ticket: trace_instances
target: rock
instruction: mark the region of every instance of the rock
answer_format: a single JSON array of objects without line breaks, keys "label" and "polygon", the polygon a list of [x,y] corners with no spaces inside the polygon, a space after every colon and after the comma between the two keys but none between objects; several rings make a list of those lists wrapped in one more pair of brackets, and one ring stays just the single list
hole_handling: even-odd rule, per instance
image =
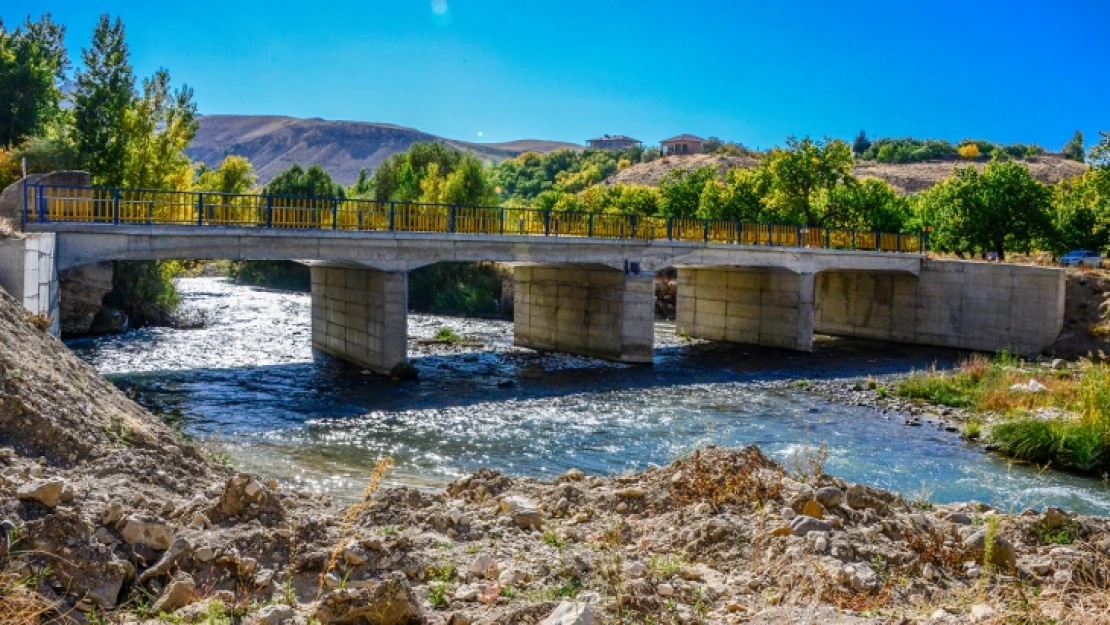
[{"label": "rock", "polygon": [[169,526],[162,522],[142,520],[135,517],[128,517],[123,522],[120,533],[126,543],[134,545],[143,545],[158,551],[165,551],[173,544],[174,535]]},{"label": "rock", "polygon": [[88,334],[98,335],[119,334],[127,331],[129,327],[129,321],[126,315],[118,309],[105,307],[100,309],[96,314],[88,330]]},{"label": "rock", "polygon": [[94,263],[58,272],[59,300],[59,320],[63,334],[88,334],[92,328],[93,321],[102,307],[102,300],[112,290],[113,262]]},{"label": "rock", "polygon": [[1055,507],[1047,507],[1043,514],[1044,518],[1043,520],[1046,527],[1054,529],[1063,525],[1069,518],[1063,510]]},{"label": "rock", "polygon": [[108,503],[101,509],[100,516],[101,523],[106,526],[116,524],[124,515],[124,507],[119,501],[113,500]]},{"label": "rock", "polygon": [[501,499],[500,504],[500,508],[503,513],[510,514],[522,509],[536,509],[538,506],[529,499],[522,496],[513,495]]},{"label": "rock", "polygon": [[576,468],[571,468],[560,477],[558,481],[563,482],[579,482],[585,480],[585,474],[580,470]]},{"label": "rock", "polygon": [[196,586],[192,577],[186,573],[180,571],[168,585],[163,593],[153,606],[152,611],[156,614],[171,613],[193,602],[196,592]]},{"label": "rock", "polygon": [[794,509],[788,506],[784,506],[781,512],[781,517],[789,521],[797,516],[797,512],[794,511]]},{"label": "rock", "polygon": [[513,565],[502,571],[498,578],[498,583],[502,586],[516,586],[524,582],[527,578],[527,574]]},{"label": "rock", "polygon": [[356,542],[349,542],[344,548],[342,552],[342,556],[345,562],[352,566],[358,566],[368,563],[370,555],[361,545]]},{"label": "rock", "polygon": [[221,523],[233,518],[240,522],[257,519],[268,527],[272,527],[284,520],[285,512],[280,500],[276,493],[260,484],[247,474],[240,474],[227,480],[218,502],[205,511],[207,518],[214,523]]},{"label": "rock", "polygon": [[964,513],[954,512],[946,515],[943,519],[948,522],[963,525],[972,525],[972,518]]},{"label": "rock", "polygon": [[[1016,566],[1016,553],[1012,543],[1000,536],[995,536],[992,551],[992,564],[1005,570],[1013,570]],[[975,532],[967,537],[964,541],[964,545],[975,552],[977,560],[981,560],[985,552],[987,530],[983,529]]]},{"label": "rock", "polygon": [[481,594],[481,590],[477,585],[469,584],[465,584],[458,587],[454,594],[454,599],[461,601],[476,601]]},{"label": "rock", "polygon": [[588,603],[563,601],[555,609],[542,623],[542,625],[592,625],[592,613]]},{"label": "rock", "polygon": [[843,499],[843,493],[839,488],[833,487],[823,487],[816,491],[814,500],[827,509],[840,505]]},{"label": "rock", "polygon": [[281,604],[277,604],[267,606],[248,616],[243,621],[243,625],[286,625],[293,622],[296,614],[293,608],[287,605]]},{"label": "rock", "polygon": [[802,515],[811,517],[817,519],[824,519],[825,510],[823,506],[814,500],[810,500],[803,506]]},{"label": "rock", "polygon": [[1051,370],[1062,370],[1067,368],[1067,362],[1062,359],[1057,358],[1052,360],[1049,366]]},{"label": "rock", "polygon": [[926,563],[922,570],[922,574],[925,579],[932,582],[936,582],[940,577],[940,573],[936,567],[931,563]]},{"label": "rock", "polygon": [[468,572],[471,577],[481,578],[486,577],[495,566],[495,562],[492,556],[485,554],[479,554],[474,560],[469,567]]},{"label": "rock", "polygon": [[141,584],[151,579],[164,575],[168,575],[181,559],[192,553],[192,548],[188,540],[182,537],[177,537],[170,546],[164,553],[161,559],[153,566],[147,569],[139,576],[138,581]]},{"label": "rock", "polygon": [[671,584],[667,583],[663,583],[656,586],[656,591],[659,596],[666,598],[673,596],[675,593],[675,589]]},{"label": "rock", "polygon": [[846,568],[848,573],[848,579],[851,586],[857,590],[872,590],[876,588],[881,584],[877,574],[866,564],[857,563]]},{"label": "rock", "polygon": [[544,521],[544,514],[537,509],[522,508],[512,513],[511,517],[514,524],[521,529],[526,530],[539,529],[543,527]]},{"label": "rock", "polygon": [[616,491],[616,497],[624,499],[640,499],[644,497],[645,493],[642,489],[634,487],[629,487]]},{"label": "rock", "polygon": [[993,617],[996,613],[995,609],[987,604],[976,604],[971,607],[970,614],[972,622],[981,622]]},{"label": "rock", "polygon": [[17,498],[21,500],[29,500],[36,501],[49,508],[55,508],[60,502],[63,491],[66,485],[65,481],[61,479],[51,479],[49,480],[37,480],[21,486],[17,491]]},{"label": "rock", "polygon": [[321,625],[333,625],[363,623],[370,625],[397,625],[405,623],[424,623],[425,619],[418,600],[412,590],[404,574],[400,572],[393,572],[390,576],[382,580],[370,582],[363,586],[332,591],[324,595],[319,601],[312,615]]},{"label": "rock", "polygon": [[794,518],[790,524],[790,532],[796,536],[804,536],[810,532],[830,532],[831,528],[829,524],[819,519],[808,516],[802,515]]},{"label": "rock", "polygon": [[643,576],[647,567],[641,562],[632,562],[625,567],[625,574],[631,578],[638,578]]}]

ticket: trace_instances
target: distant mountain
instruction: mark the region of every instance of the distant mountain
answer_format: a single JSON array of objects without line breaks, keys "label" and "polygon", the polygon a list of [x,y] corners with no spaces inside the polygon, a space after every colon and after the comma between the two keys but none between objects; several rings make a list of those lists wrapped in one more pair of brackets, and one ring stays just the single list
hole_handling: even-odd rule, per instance
[{"label": "distant mountain", "polygon": [[192,144],[186,151],[190,158],[216,167],[228,154],[245,156],[252,162],[261,182],[265,183],[295,162],[305,166],[319,163],[340,183],[347,185],[354,184],[361,168],[372,169],[394,153],[406,151],[414,142],[437,141],[451,147],[470,152],[487,162],[498,162],[528,151],[544,153],[560,149],[583,149],[580,145],[563,142],[528,139],[499,143],[474,143],[448,139],[413,129],[390,124],[346,121],[330,121],[317,118],[305,119],[280,116],[206,115],[199,118],[200,128]]}]

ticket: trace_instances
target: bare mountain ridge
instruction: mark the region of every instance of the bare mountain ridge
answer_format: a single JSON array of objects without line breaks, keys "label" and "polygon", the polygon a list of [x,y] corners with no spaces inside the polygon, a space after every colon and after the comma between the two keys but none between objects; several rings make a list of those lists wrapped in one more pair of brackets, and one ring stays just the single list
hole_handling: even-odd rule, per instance
[{"label": "bare mountain ridge", "polygon": [[229,154],[244,156],[251,161],[262,183],[267,182],[283,170],[296,163],[306,166],[320,164],[339,182],[345,185],[354,184],[362,168],[373,169],[391,155],[405,151],[415,142],[437,141],[454,148],[470,152],[486,162],[499,162],[527,151],[548,152],[560,149],[582,149],[579,145],[563,142],[529,139],[498,143],[475,143],[453,140],[393,124],[346,121],[330,121],[317,118],[305,119],[281,116],[207,115],[199,118],[200,127],[192,144],[186,151],[189,157],[215,167]]}]

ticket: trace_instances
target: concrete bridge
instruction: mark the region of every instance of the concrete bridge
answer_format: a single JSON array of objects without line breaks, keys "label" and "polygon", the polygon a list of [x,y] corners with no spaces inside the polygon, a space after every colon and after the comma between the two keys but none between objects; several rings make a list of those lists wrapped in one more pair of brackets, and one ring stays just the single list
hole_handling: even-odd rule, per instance
[{"label": "concrete bridge", "polygon": [[1065,273],[1055,269],[925,259],[919,236],[689,220],[654,220],[621,215],[555,214],[527,210],[366,202],[104,190],[47,181],[25,185],[21,193],[6,193],[8,215],[17,216],[24,238],[0,240],[0,286],[20,297],[29,310],[57,315],[57,272],[105,260],[213,259],[299,261],[311,265],[313,347],[382,373],[406,361],[408,271],[433,263],[493,261],[513,267],[515,341],[518,345],[627,362],[651,363],[654,326],[654,271],[678,268],[677,327],[694,337],[811,352],[814,332],[989,351],[1006,349],[1025,354],[1036,354],[1053,343],[1063,323]]}]

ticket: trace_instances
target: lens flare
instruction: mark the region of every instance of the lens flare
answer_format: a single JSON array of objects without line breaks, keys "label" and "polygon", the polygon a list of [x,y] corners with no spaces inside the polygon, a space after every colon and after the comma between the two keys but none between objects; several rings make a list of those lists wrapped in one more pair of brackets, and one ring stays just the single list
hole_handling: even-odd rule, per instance
[{"label": "lens flare", "polygon": [[431,8],[434,13],[438,15],[443,15],[447,13],[448,9],[448,5],[447,0],[431,0]]}]

